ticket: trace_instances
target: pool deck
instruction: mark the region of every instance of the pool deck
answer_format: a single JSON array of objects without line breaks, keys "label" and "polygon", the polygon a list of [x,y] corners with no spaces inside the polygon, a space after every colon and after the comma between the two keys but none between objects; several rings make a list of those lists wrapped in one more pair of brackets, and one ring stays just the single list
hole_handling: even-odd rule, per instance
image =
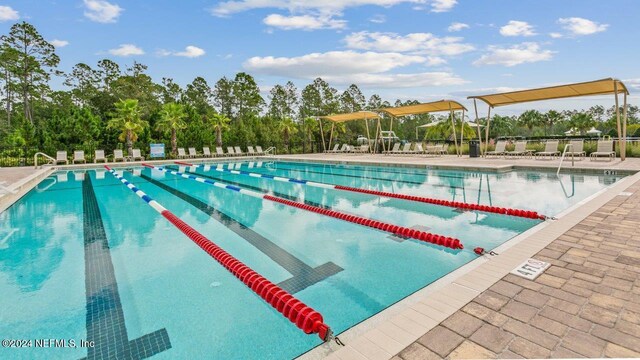
[{"label": "pool deck", "polygon": [[[640,225],[640,172],[621,180],[558,215],[558,220],[549,220],[519,235],[496,249],[498,256],[485,256],[477,259],[340,335],[345,347],[331,343],[320,346],[301,356],[302,359],[420,359],[459,358],[640,357],[640,235],[636,230]],[[494,171],[506,171],[523,168],[556,172],[559,160],[507,159],[474,159],[452,156],[435,157],[407,156],[306,154],[271,157],[299,161],[321,161]],[[576,161],[573,169],[569,160],[566,166],[571,171],[601,173],[605,170],[616,170],[620,175],[640,171],[640,159],[630,158],[625,161]],[[38,170],[22,168],[0,168],[0,180],[10,187],[33,182],[49,174],[53,169]],[[508,273],[517,266],[531,257],[551,263],[550,267],[533,282]],[[74,169],[87,166],[58,167]],[[0,197],[0,212],[4,199]]]}]

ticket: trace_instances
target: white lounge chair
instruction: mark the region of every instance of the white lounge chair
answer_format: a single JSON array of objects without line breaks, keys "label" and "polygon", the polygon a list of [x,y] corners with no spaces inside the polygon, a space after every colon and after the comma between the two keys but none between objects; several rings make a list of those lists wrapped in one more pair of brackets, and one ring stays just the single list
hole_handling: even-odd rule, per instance
[{"label": "white lounge chair", "polygon": [[545,144],[545,148],[543,152],[538,152],[535,154],[537,159],[541,159],[543,157],[549,157],[551,158],[556,157],[560,155],[560,151],[558,151],[558,147],[559,141],[555,140],[548,140]]},{"label": "white lounge chair", "polygon": [[82,150],[76,150],[75,152],[74,150],[73,160],[73,164],[75,164],[77,162],[87,163],[86,162],[84,155],[84,151]]},{"label": "white lounge chair", "polygon": [[56,165],[61,162],[63,162],[66,164],[68,164],[67,152],[65,151],[58,151],[56,155],[56,159],[55,163]]},{"label": "white lounge chair", "polygon": [[613,140],[598,140],[597,145],[597,151],[590,154],[590,157],[592,161],[598,157],[605,156],[609,158],[609,162],[616,158],[616,154],[613,150]]},{"label": "white lounge chair", "polygon": [[256,153],[253,147],[254,146],[247,146],[248,154],[249,155],[253,156],[257,154]]},{"label": "white lounge chair", "polygon": [[395,143],[393,146],[393,148],[389,150],[383,151],[383,154],[386,154],[399,153],[400,143]]},{"label": "white lounge chair", "polygon": [[259,155],[265,155],[265,153],[262,148],[261,146],[256,146],[256,154]]},{"label": "white lounge chair", "polygon": [[101,161],[106,163],[107,161],[106,156],[105,158],[104,150],[95,150],[94,163],[99,163],[97,162]]},{"label": "white lounge chair", "polygon": [[212,155],[210,151],[209,147],[203,147],[203,156],[206,157],[212,157]]},{"label": "white lounge chair", "polygon": [[184,148],[179,148],[177,149],[178,153],[178,158],[187,158],[187,155]]},{"label": "white lounge chair", "polygon": [[408,142],[409,143],[405,143],[402,149],[399,153],[402,154],[407,154],[411,151],[410,150],[412,143]]},{"label": "white lounge chair", "polygon": [[512,156],[529,156],[533,155],[534,150],[527,150],[526,148],[527,142],[526,140],[522,140],[520,141],[516,141],[514,150],[505,152],[505,155]]},{"label": "white lounge chair", "polygon": [[495,149],[492,151],[486,151],[485,153],[485,157],[490,156],[496,156],[505,155],[506,151],[506,141],[499,140],[496,144]]},{"label": "white lounge chair", "polygon": [[334,149],[326,150],[325,149],[325,153],[336,153],[338,150],[340,146],[340,144],[338,143],[336,143],[333,148]]},{"label": "white lounge chair", "polygon": [[139,149],[132,149],[132,153],[131,158],[133,161],[140,160],[140,161],[144,161],[144,157],[141,154],[141,150]]},{"label": "white lounge chair", "polygon": [[188,147],[189,157],[192,158],[196,158],[198,155],[194,147],[190,147],[189,149]]},{"label": "white lounge chair", "polygon": [[113,161],[115,162],[119,161],[119,160],[124,162],[125,160],[123,153],[123,150],[114,150],[113,157]]},{"label": "white lounge chair", "polygon": [[215,156],[218,157],[223,157],[228,155],[229,154],[225,154],[222,148],[223,147],[216,147],[216,152]]},{"label": "white lounge chair", "polygon": [[363,144],[364,145],[360,145],[360,146],[353,149],[352,152],[356,154],[361,154],[368,153],[369,151],[369,145]]},{"label": "white lounge chair", "polygon": [[582,149],[584,149],[584,142],[581,138],[580,140],[571,140],[570,144],[573,145],[568,149],[572,149],[569,151],[565,152],[566,156],[578,156],[579,160],[582,160],[585,156],[586,158],[586,152]]},{"label": "white lounge chair", "polygon": [[227,149],[227,155],[230,156],[235,156],[234,148],[230,146],[228,146]]},{"label": "white lounge chair", "polygon": [[414,148],[413,153],[418,154],[424,154],[425,152],[425,150],[423,148],[422,143],[416,143]]},{"label": "white lounge chair", "polygon": [[245,156],[246,154],[242,152],[241,148],[238,146],[234,146],[235,154],[239,156]]},{"label": "white lounge chair", "polygon": [[446,144],[436,144],[431,146],[427,146],[426,154],[430,154],[440,156],[447,153]]}]

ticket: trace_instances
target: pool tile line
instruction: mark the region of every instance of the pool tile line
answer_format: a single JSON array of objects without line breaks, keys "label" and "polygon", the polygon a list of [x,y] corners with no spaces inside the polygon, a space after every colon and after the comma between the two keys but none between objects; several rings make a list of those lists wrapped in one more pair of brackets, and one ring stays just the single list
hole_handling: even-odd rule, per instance
[{"label": "pool tile line", "polygon": [[86,348],[88,353],[86,359],[92,360],[121,359],[144,359],[172,348],[167,331],[163,328],[133,340],[129,340],[123,311],[109,245],[97,200],[90,177],[88,175],[83,182],[82,192],[83,196],[83,223],[85,260],[86,318],[87,341],[92,341],[95,346]]},{"label": "pool tile line", "polygon": [[340,267],[331,261],[314,268],[308,265],[298,258],[273,242],[226,214],[194,197],[143,174],[141,177],[150,183],[166,191],[188,203],[217,221],[244,239],[250,244],[267,256],[293,276],[277,284],[281,288],[292,294],[299,292],[344,270]]}]

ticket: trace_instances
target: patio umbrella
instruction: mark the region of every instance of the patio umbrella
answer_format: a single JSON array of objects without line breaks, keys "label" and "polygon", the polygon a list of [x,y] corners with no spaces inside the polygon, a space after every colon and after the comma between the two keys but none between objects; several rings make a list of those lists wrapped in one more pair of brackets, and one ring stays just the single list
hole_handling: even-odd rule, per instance
[{"label": "patio umbrella", "polygon": [[590,135],[599,135],[603,132],[599,130],[598,130],[593,127],[591,129],[587,131],[587,134]]}]

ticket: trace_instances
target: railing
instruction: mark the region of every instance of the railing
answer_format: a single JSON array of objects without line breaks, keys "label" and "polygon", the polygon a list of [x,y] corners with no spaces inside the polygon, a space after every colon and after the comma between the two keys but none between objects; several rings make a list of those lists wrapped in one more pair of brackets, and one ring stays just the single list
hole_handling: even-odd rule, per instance
[{"label": "railing", "polygon": [[52,164],[56,162],[56,160],[52,157],[42,152],[37,152],[34,156],[34,164],[36,169],[38,169],[38,157],[39,155],[44,157],[49,160],[48,164]]},{"label": "railing", "polygon": [[272,146],[268,148],[264,151],[265,156],[267,154],[275,155],[277,154],[276,151],[276,147]]},{"label": "railing", "polygon": [[571,148],[572,152],[571,150],[572,168],[575,164],[573,146],[573,144],[566,144],[560,160],[560,163],[557,170],[556,174],[558,177],[568,148]]}]

